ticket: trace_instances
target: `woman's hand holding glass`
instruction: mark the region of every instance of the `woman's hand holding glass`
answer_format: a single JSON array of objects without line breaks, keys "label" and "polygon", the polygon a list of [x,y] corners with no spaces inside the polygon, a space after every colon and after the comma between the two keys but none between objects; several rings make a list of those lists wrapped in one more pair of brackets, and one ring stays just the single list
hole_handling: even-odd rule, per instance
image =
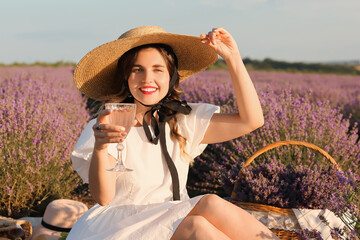
[{"label": "woman's hand holding glass", "polygon": [[94,149],[99,150],[107,149],[109,144],[112,143],[118,143],[123,141],[126,136],[125,128],[121,126],[114,125],[109,123],[109,121],[107,117],[111,112],[111,110],[102,110],[98,115],[97,122],[95,123],[93,127],[95,140],[95,144]]},{"label": "woman's hand holding glass", "polygon": [[109,109],[102,110],[99,114],[96,123],[93,127],[95,140],[95,144],[94,149],[99,150],[107,150],[109,143],[117,143],[117,152],[118,150],[117,162],[114,168],[107,170],[120,172],[127,171],[131,171],[131,169],[127,169],[124,165],[122,159],[122,151],[124,148],[123,143],[129,131],[132,126],[136,125],[135,114],[136,110],[135,108],[135,104],[108,104],[104,107]]}]

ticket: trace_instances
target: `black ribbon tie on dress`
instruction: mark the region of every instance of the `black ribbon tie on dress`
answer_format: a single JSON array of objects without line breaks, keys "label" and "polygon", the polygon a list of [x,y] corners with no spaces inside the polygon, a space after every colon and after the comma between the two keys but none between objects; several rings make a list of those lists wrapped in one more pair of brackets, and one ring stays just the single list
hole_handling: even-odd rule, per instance
[{"label": "black ribbon tie on dress", "polygon": [[[180,190],[178,173],[175,165],[171,157],[168,152],[166,143],[165,130],[165,126],[166,122],[170,121],[177,113],[181,113],[187,115],[191,112],[191,108],[185,101],[171,100],[166,100],[151,106],[151,109],[145,113],[143,120],[143,127],[146,135],[149,141],[154,144],[157,144],[160,138],[160,143],[161,149],[171,174],[173,189],[173,200],[180,200]],[[154,131],[154,135],[152,135],[148,125],[145,120],[145,116],[150,113],[151,117],[150,124]],[[159,124],[154,115],[155,112],[157,112],[159,117]]]}]

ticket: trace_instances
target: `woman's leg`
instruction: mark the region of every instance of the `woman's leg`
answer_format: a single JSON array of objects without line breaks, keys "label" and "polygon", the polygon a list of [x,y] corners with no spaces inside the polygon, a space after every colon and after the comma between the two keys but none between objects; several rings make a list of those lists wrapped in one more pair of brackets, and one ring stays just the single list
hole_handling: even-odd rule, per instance
[{"label": "woman's leg", "polygon": [[[194,216],[200,216],[207,220],[208,222],[231,239],[235,240],[236,239],[279,239],[276,235],[254,217],[244,210],[225,200],[221,198],[216,195],[210,194],[211,195],[206,195],[197,203],[184,220],[189,217]],[[181,227],[181,224],[178,226]]]},{"label": "woman's leg", "polygon": [[215,227],[202,216],[187,216],[181,223],[173,235],[171,240],[202,240],[202,239],[207,240],[229,240],[231,239]]}]

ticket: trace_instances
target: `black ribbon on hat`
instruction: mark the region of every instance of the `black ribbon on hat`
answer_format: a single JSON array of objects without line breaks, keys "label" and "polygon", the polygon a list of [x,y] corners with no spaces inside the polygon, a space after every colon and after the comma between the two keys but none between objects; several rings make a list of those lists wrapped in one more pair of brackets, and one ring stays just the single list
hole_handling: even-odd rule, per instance
[{"label": "black ribbon on hat", "polygon": [[43,227],[47,228],[48,229],[59,232],[70,232],[71,228],[64,228],[55,226],[47,223],[42,219],[41,223]]}]

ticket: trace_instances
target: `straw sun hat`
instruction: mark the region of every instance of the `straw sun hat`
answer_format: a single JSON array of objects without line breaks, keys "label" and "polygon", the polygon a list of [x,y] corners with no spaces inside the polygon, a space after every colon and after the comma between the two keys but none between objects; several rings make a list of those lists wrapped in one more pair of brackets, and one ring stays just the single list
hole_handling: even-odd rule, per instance
[{"label": "straw sun hat", "polygon": [[205,69],[216,62],[217,58],[216,52],[206,44],[202,44],[199,37],[169,33],[165,32],[162,28],[154,26],[144,26],[129,30],[123,34],[116,40],[109,42],[98,47],[89,52],[86,56],[81,59],[76,68],[74,74],[74,81],[79,90],[88,97],[97,100],[105,100],[106,96],[118,93],[121,90],[114,80],[116,72],[117,64],[118,59],[127,51],[138,46],[154,43],[159,43],[171,46],[175,53],[178,59],[178,70],[180,77],[180,82],[192,75]]},{"label": "straw sun hat", "polygon": [[61,237],[61,232],[69,232],[77,220],[88,210],[87,206],[83,203],[78,201],[67,199],[60,199],[52,201],[48,204],[43,215],[42,222],[37,225],[34,229],[33,234],[30,240],[57,240]]}]

